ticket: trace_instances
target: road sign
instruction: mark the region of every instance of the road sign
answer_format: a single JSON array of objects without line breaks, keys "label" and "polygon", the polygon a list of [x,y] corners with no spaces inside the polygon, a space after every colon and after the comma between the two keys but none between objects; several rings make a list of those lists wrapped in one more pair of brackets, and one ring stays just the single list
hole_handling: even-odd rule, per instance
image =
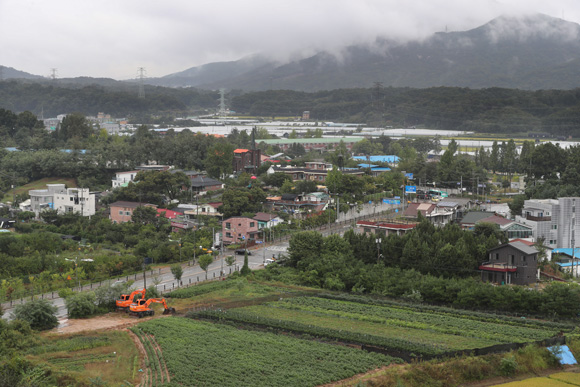
[{"label": "road sign", "polygon": [[406,185],[405,188],[405,193],[416,193],[416,186],[412,186]]}]

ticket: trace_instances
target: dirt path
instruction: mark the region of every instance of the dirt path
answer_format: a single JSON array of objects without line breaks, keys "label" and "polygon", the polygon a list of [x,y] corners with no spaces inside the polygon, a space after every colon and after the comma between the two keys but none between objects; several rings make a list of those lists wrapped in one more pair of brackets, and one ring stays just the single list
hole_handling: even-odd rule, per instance
[{"label": "dirt path", "polygon": [[63,334],[74,333],[85,331],[87,331],[121,329],[127,328],[141,322],[156,318],[168,317],[168,315],[162,316],[142,318],[133,317],[121,312],[112,312],[104,315],[85,319],[71,319],[59,321],[59,326],[50,331]]}]

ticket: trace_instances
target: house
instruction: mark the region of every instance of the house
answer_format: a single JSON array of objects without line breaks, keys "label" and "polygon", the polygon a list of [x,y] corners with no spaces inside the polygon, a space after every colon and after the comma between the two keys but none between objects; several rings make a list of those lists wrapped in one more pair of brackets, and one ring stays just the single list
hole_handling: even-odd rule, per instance
[{"label": "house", "polygon": [[483,212],[469,212],[460,222],[462,228],[473,231],[476,224],[487,223],[497,225],[500,231],[504,233],[509,240],[516,239],[532,238],[532,227],[521,223],[498,215],[494,213],[482,211]]},{"label": "house", "polygon": [[516,216],[517,221],[532,227],[532,235],[535,240],[543,239],[546,246],[554,249],[559,248],[574,248],[576,243],[580,242],[580,211],[576,211],[576,203],[580,203],[580,197],[564,197],[556,199],[539,199],[525,200],[522,212],[523,216]]},{"label": "house", "polygon": [[410,203],[403,213],[403,217],[410,219],[417,219],[419,213],[433,224],[439,226],[443,226],[451,222],[454,214],[453,211],[448,209],[444,207],[438,207],[437,204],[431,203]]},{"label": "house", "polygon": [[275,214],[271,214],[262,212],[258,212],[252,219],[258,221],[258,229],[271,228],[283,222],[283,221],[284,220]]},{"label": "house", "polygon": [[261,234],[258,228],[258,221],[248,217],[243,217],[230,217],[222,222],[222,227],[223,243],[227,245],[232,244],[249,243],[250,245],[255,243],[255,241]]},{"label": "house", "polygon": [[[273,166],[273,165],[268,169],[267,174],[271,174],[279,172],[289,175],[293,181],[312,180],[321,183],[325,182],[327,174],[332,168],[328,169],[329,164],[320,163],[310,164],[316,168],[310,168],[290,166],[283,167]],[[342,174],[360,175],[364,175],[366,171],[358,169],[343,169]],[[322,165],[326,165],[327,169],[320,168]]]},{"label": "house", "polygon": [[396,222],[392,220],[388,221],[365,221],[361,220],[356,223],[359,232],[363,232],[367,234],[375,234],[379,236],[399,235],[403,235],[411,231],[417,226],[417,222],[412,222],[404,223]]},{"label": "house", "polygon": [[244,172],[248,173],[255,174],[257,170],[261,164],[261,149],[240,149],[234,149],[233,168],[234,173],[240,173]]},{"label": "house", "polygon": [[198,194],[204,194],[210,191],[215,191],[224,188],[224,184],[221,182],[212,178],[207,177],[202,175],[197,176],[190,179],[191,189]]},{"label": "house", "polygon": [[157,206],[153,204],[145,203],[122,201],[118,201],[113,203],[109,206],[110,210],[109,218],[113,223],[117,223],[132,222],[132,217],[133,211],[137,208],[143,206],[147,207],[151,207],[157,210]]},{"label": "house", "polygon": [[66,188],[64,184],[47,184],[47,188],[39,190],[29,190],[30,202],[30,210],[34,212],[38,216],[41,211],[45,209],[55,209],[59,214],[74,213],[82,214],[80,216],[90,216],[95,214],[96,210],[95,208],[96,202],[95,194],[90,192],[88,188]]},{"label": "house", "polygon": [[112,180],[112,187],[113,189],[121,187],[125,187],[127,186],[129,182],[133,182],[135,177],[139,171],[135,170],[132,171],[118,172],[117,172]]},{"label": "house", "polygon": [[475,206],[475,202],[471,199],[466,198],[454,197],[452,198],[448,197],[442,199],[438,204],[439,207],[446,207],[453,210],[454,212],[453,220],[461,220],[467,212],[468,212]]},{"label": "house", "polygon": [[224,215],[218,211],[218,208],[224,203],[220,202],[214,202],[212,203],[207,203],[196,205],[188,205],[188,208],[184,212],[190,219],[196,217],[200,215],[205,216],[213,216],[220,217]]},{"label": "house", "polygon": [[319,214],[328,204],[328,200],[323,201],[321,196],[309,194],[305,195],[301,194],[284,194],[280,196],[271,196],[266,198],[266,202],[264,203],[264,207],[271,211],[282,211],[294,215],[294,217],[307,217],[315,214]]},{"label": "house", "polygon": [[511,242],[492,249],[488,251],[489,261],[479,266],[481,273],[482,281],[491,282],[501,284],[528,285],[536,282],[537,274],[537,260],[538,250],[521,242]]}]

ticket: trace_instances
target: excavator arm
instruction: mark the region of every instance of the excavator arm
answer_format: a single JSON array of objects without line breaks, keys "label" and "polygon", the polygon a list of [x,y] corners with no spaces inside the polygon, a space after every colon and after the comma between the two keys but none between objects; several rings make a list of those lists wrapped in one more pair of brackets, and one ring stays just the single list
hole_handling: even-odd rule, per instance
[{"label": "excavator arm", "polygon": [[130,295],[126,295],[126,294],[121,295],[120,299],[116,300],[116,305],[118,310],[123,310],[127,311],[129,307],[134,301],[135,297],[140,294],[140,298],[144,298],[145,297],[146,289],[144,288],[142,289],[133,291]]},{"label": "excavator arm", "polygon": [[161,303],[164,307],[163,314],[172,314],[176,312],[174,308],[168,306],[164,298],[152,298],[145,301],[140,300],[136,303],[131,304],[129,309],[131,314],[140,317],[146,316],[150,316],[154,315],[154,311],[149,307],[153,303]]}]

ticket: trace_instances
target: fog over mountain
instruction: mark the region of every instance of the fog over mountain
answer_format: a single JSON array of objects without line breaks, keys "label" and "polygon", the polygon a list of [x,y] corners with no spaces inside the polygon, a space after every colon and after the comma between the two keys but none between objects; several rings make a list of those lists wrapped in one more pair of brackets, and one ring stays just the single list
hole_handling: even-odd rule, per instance
[{"label": "fog over mountain", "polygon": [[310,91],[325,89],[360,87],[370,87],[375,82],[381,82],[384,86],[407,87],[457,86],[474,88],[499,87],[530,89],[553,88],[566,89],[580,87],[580,45],[579,41],[580,25],[540,14],[521,16],[501,16],[475,29],[459,32],[442,32],[434,34],[428,38],[402,44],[386,37],[377,38],[373,44],[349,46],[338,52],[321,52],[303,59],[282,63],[257,55],[230,62],[218,62],[195,67],[160,78],[147,80],[151,84],[176,87],[191,86],[210,89],[218,88],[252,90],[287,89]]}]

